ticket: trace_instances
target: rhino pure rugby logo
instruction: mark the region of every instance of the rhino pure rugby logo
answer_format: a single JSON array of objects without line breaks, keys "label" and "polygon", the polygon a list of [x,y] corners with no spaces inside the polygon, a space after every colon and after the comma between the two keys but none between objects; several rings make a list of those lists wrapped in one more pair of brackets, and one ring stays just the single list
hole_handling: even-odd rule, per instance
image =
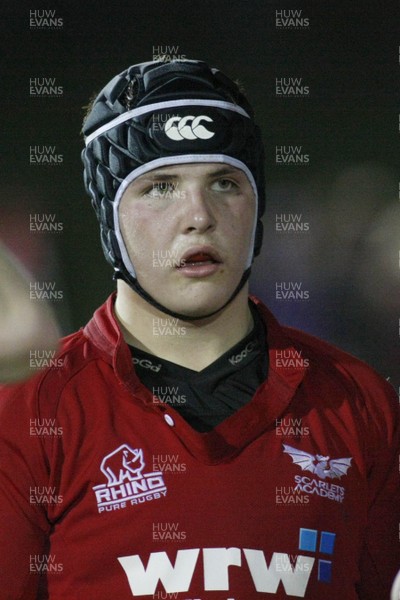
[{"label": "rhino pure rugby logo", "polygon": [[125,443],[103,458],[99,468],[107,482],[93,487],[99,512],[108,512],[124,508],[130,505],[135,505],[164,497],[167,492],[161,471],[143,473],[145,466],[142,449],[133,449]]}]

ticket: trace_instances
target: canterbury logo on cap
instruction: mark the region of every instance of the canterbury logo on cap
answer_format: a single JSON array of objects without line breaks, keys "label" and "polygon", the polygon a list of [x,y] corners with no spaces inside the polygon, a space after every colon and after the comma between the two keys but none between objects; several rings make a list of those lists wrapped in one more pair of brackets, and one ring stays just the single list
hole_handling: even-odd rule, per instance
[{"label": "canterbury logo on cap", "polygon": [[211,118],[205,115],[201,115],[196,117],[192,115],[182,117],[176,116],[171,117],[165,124],[165,133],[171,140],[180,141],[184,139],[188,140],[203,139],[211,139],[215,134],[215,132],[209,131],[205,126],[201,124],[201,121],[214,122]]}]

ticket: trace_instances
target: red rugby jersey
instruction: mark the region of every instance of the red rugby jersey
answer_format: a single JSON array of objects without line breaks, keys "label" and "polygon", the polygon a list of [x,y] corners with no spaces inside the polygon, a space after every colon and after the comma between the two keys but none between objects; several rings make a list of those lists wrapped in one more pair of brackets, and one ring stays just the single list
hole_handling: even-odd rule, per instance
[{"label": "red rugby jersey", "polygon": [[263,305],[255,300],[267,327],[270,364],[268,378],[259,388],[251,401],[209,433],[197,433],[181,418],[171,403],[162,403],[137,379],[130,352],[115,321],[112,296],[83,330],[66,338],[56,364],[24,384],[3,388],[0,406],[0,598],[14,599],[88,600],[177,598],[183,600],[256,600],[270,597],[345,600],[386,598],[400,562],[398,534],[400,501],[398,479],[399,443],[398,401],[390,385],[359,360],[307,334],[280,326]]}]

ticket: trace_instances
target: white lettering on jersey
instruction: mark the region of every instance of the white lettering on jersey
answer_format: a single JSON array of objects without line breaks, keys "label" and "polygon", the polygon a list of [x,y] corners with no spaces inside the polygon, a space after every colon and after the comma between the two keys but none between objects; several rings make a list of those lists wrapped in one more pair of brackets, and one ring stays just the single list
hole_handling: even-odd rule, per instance
[{"label": "white lettering on jersey", "polygon": [[158,582],[161,581],[167,593],[180,592],[184,592],[188,591],[190,586],[200,549],[191,549],[187,550],[178,550],[174,567],[171,563],[166,552],[159,552],[151,553],[146,570],[138,555],[119,557],[118,560],[122,566],[127,576],[131,591],[133,596],[147,595],[151,595],[155,592]]},{"label": "white lettering on jersey", "polygon": [[289,555],[282,553],[274,553],[268,568],[263,551],[258,550],[244,549],[244,552],[257,592],[276,593],[280,582],[282,581],[286,594],[297,597],[304,597],[309,579],[315,559],[311,557],[307,556],[298,555],[293,570]]},{"label": "white lettering on jersey", "polygon": [[241,566],[241,552],[239,548],[231,547],[233,548],[207,548],[203,550],[204,578],[204,584],[205,590],[229,590],[229,577],[228,568],[230,565]]},{"label": "white lettering on jersey", "polygon": [[[150,554],[148,563],[146,568],[139,555],[119,557],[118,560],[125,572],[133,596],[148,595],[153,595],[160,581],[167,593],[188,592],[190,587],[198,560],[200,548],[177,551],[174,567],[166,552],[154,552]],[[281,581],[287,595],[304,598],[315,559],[309,556],[297,555],[293,566],[290,555],[283,553],[274,553],[268,567],[263,550],[245,549],[243,551],[256,591],[275,594]],[[230,548],[203,548],[204,587],[205,591],[229,590],[229,566],[241,567],[241,548]]]}]

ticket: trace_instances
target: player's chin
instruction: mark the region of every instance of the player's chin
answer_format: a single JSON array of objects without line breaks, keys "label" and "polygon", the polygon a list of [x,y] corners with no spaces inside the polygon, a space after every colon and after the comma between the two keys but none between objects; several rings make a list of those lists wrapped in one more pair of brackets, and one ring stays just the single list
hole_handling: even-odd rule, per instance
[{"label": "player's chin", "polygon": [[174,312],[190,319],[198,319],[205,318],[209,315],[216,313],[225,306],[229,299],[229,295],[225,293],[215,294],[210,293],[209,295],[205,294],[200,297],[198,295],[183,302],[181,301],[174,304],[173,308],[168,307]]}]

